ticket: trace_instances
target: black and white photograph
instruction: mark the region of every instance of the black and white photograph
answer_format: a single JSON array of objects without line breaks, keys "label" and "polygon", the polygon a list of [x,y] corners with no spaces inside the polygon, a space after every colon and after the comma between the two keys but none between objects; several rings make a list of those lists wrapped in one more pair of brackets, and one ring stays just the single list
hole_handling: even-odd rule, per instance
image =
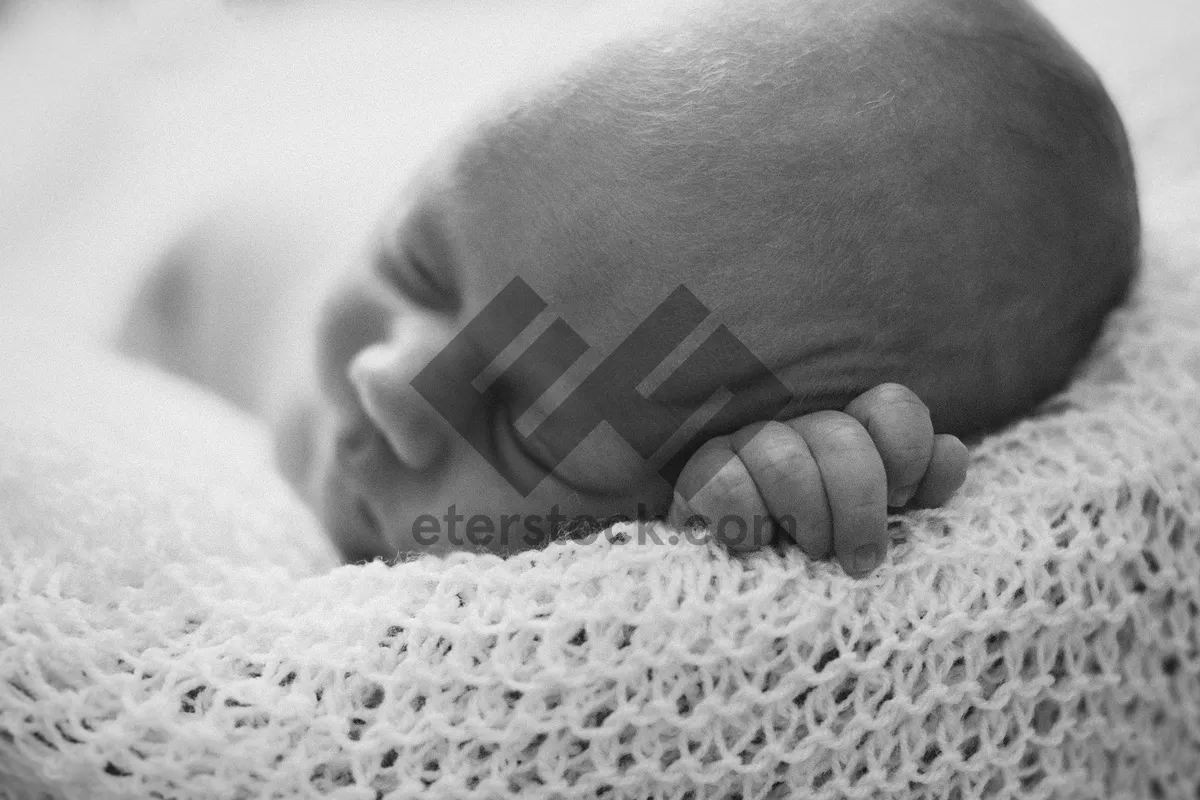
[{"label": "black and white photograph", "polygon": [[1200,2],[1170,0],[0,0],[0,800],[515,800],[1200,800]]}]

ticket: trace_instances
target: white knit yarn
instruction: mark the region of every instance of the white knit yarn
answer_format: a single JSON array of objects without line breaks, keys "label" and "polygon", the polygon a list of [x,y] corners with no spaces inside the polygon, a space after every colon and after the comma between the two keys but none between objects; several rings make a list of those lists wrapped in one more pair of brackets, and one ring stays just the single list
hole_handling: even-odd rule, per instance
[{"label": "white knit yarn", "polygon": [[[510,559],[476,556],[311,571],[305,576],[246,563],[255,542],[238,542],[239,557],[102,545],[69,560],[0,538],[0,797],[247,798],[253,797],[792,798],[1195,798],[1200,790],[1200,284],[1195,274],[1156,265],[1133,308],[1117,314],[1095,360],[1050,411],[976,445],[968,485],[946,508],[894,518],[892,556],[873,577],[854,582],[830,564],[811,564],[793,552],[730,559],[722,551],[686,545],[566,544]],[[116,580],[133,563],[137,580]],[[285,559],[265,547],[260,559]]]}]

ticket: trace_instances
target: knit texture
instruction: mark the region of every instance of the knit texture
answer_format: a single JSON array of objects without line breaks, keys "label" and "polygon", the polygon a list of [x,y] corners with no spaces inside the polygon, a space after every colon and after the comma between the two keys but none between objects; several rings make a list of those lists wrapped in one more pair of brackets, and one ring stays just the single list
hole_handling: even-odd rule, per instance
[{"label": "knit texture", "polygon": [[946,508],[896,516],[889,560],[868,580],[850,580],[832,563],[811,563],[794,551],[732,558],[714,547],[669,543],[669,532],[623,527],[590,543],[562,543],[506,560],[478,555],[334,568],[312,520],[253,454],[238,459],[214,443],[184,451],[175,443],[236,438],[250,424],[165,379],[137,373],[141,395],[119,394],[105,411],[104,374],[129,379],[131,365],[102,364],[89,373],[90,400],[31,401],[10,383],[0,434],[0,798],[464,798],[798,798],[1195,798],[1200,789],[1200,285],[1190,255],[1152,266],[1133,306],[1118,313],[1081,377],[1040,415],[975,444],[968,484]]}]

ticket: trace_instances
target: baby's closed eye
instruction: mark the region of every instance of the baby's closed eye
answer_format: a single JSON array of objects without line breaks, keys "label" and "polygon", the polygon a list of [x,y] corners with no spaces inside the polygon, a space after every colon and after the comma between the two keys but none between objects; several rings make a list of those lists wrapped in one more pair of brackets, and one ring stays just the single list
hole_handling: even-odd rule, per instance
[{"label": "baby's closed eye", "polygon": [[432,311],[453,312],[459,309],[461,302],[455,276],[455,260],[447,235],[434,210],[422,207],[411,210],[400,225],[387,231],[381,238],[374,257],[375,269],[384,282],[407,301]]}]

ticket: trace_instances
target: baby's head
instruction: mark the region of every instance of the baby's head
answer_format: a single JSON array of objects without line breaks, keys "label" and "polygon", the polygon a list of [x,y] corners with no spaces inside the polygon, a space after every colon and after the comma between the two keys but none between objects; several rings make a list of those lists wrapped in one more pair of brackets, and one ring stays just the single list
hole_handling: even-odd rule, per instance
[{"label": "baby's head", "polygon": [[[908,385],[929,405],[937,429],[960,434],[989,428],[1028,410],[1065,382],[1135,273],[1139,225],[1131,160],[1119,118],[1093,74],[1036,14],[1020,3],[997,0],[769,1],[726,6],[601,51],[562,77],[479,123],[439,154],[405,193],[371,257],[328,302],[320,333],[321,402],[295,418],[313,444],[294,470],[350,558],[476,548],[504,551],[533,545],[565,518],[663,513],[673,491],[660,469],[666,456],[685,456],[706,438],[766,417],[841,407],[869,387],[891,380]],[[702,352],[645,398],[621,388],[657,382],[693,350]],[[724,389],[737,401],[704,423],[702,406]],[[603,381],[580,382],[615,350]],[[720,352],[704,343],[719,323],[724,326]],[[793,398],[784,411],[777,402],[782,385]],[[561,407],[531,432],[529,421]],[[670,437],[697,410],[686,435]],[[640,423],[648,439],[630,442]],[[662,352],[638,358],[656,341]],[[664,367],[648,374],[681,341]]]}]

